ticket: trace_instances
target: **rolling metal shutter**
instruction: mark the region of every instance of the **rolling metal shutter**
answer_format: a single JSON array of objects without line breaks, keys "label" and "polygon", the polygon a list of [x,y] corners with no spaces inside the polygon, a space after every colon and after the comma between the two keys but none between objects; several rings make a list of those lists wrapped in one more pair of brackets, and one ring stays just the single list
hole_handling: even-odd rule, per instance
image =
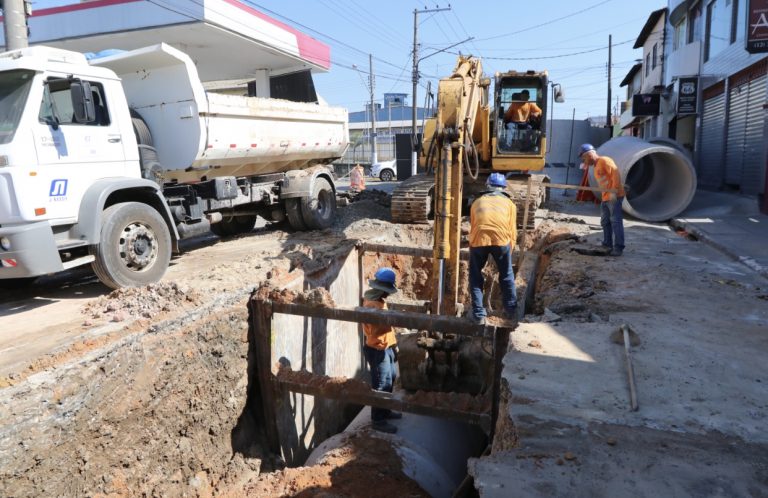
[{"label": "rolling metal shutter", "polygon": [[726,140],[726,156],[725,183],[731,186],[738,186],[741,182],[747,119],[747,115],[749,100],[749,84],[748,82],[730,89],[730,102],[728,124],[728,128]]},{"label": "rolling metal shutter", "polygon": [[745,143],[741,182],[741,190],[747,194],[754,194],[761,193],[764,189],[765,145],[764,141],[765,113],[763,106],[766,102],[766,82],[768,78],[764,75],[751,81],[749,87],[749,100],[745,135]]},{"label": "rolling metal shutter", "polygon": [[766,102],[766,70],[768,66],[764,60],[730,77],[730,104],[726,145],[727,149],[726,158],[727,162],[725,180],[727,184],[739,187],[742,192],[748,194],[756,194],[764,191],[765,144],[764,140],[765,120],[765,113],[763,106]]},{"label": "rolling metal shutter", "polygon": [[724,144],[725,102],[724,83],[720,83],[707,89],[703,93],[704,98],[703,102],[700,158],[698,176],[698,180],[701,185],[711,187],[721,187],[723,180],[723,162]]}]

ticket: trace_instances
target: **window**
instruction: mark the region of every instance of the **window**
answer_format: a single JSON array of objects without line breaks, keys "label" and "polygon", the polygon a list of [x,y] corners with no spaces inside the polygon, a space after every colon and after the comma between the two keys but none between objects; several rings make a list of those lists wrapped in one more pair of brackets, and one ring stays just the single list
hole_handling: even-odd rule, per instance
[{"label": "window", "polygon": [[683,18],[678,24],[674,26],[673,50],[675,51],[681,48],[685,45],[686,41],[685,37],[687,24],[686,19],[687,18]]},{"label": "window", "polygon": [[657,44],[656,42],[653,46],[652,51],[652,69],[655,69],[657,64],[657,55],[658,57],[657,50]]},{"label": "window", "polygon": [[0,144],[6,144],[11,142],[14,136],[25,107],[34,76],[34,72],[27,70],[10,70],[0,73]]},{"label": "window", "polygon": [[701,5],[700,3],[695,6],[689,11],[688,34],[687,40],[689,44],[701,40],[701,26],[702,22],[701,17]]},{"label": "window", "polygon": [[738,10],[739,0],[730,0],[726,2],[726,6],[730,3],[732,3],[731,14],[731,19],[730,42],[732,44],[736,42],[738,32],[738,28],[739,8]]},{"label": "window", "polygon": [[730,0],[712,0],[706,7],[706,22],[704,54],[704,61],[708,60],[719,53],[731,43],[731,38],[733,30],[732,23],[732,17],[733,6]]},{"label": "window", "polygon": [[76,123],[70,92],[71,81],[63,78],[48,78],[44,93],[39,114],[39,122],[50,124],[55,122],[62,125],[78,124],[96,126],[108,126],[110,122],[102,84],[90,82],[94,103],[96,120],[90,123]]},{"label": "window", "polygon": [[650,72],[650,58],[651,54],[649,53],[650,54],[646,54],[645,69],[645,75],[647,78]]}]

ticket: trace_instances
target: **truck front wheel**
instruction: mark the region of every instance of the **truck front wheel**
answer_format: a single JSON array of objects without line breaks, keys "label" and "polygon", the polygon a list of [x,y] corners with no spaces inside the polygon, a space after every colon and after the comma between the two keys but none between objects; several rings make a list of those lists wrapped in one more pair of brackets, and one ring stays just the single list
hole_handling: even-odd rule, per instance
[{"label": "truck front wheel", "polygon": [[111,288],[131,287],[142,286],[159,281],[167,270],[171,254],[171,237],[166,223],[158,212],[146,204],[135,202],[126,202],[113,205],[103,211],[101,217],[101,232],[99,245],[91,247],[91,253],[96,257],[92,265],[94,271],[103,284]]},{"label": "truck front wheel", "polygon": [[301,198],[301,209],[304,221],[308,228],[313,229],[324,229],[330,227],[334,221],[336,209],[336,202],[334,190],[328,180],[319,176],[314,182],[310,196],[306,198]]}]

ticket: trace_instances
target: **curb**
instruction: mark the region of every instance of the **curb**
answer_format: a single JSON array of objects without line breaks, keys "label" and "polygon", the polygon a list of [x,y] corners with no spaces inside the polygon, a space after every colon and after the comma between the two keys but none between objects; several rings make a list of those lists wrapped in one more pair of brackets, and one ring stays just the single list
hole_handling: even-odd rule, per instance
[{"label": "curb", "polygon": [[689,223],[679,218],[674,218],[669,221],[669,225],[674,228],[682,229],[693,235],[698,239],[734,260],[741,263],[764,278],[768,279],[768,268],[761,265],[751,258],[733,252],[731,248],[720,243],[704,231]]}]

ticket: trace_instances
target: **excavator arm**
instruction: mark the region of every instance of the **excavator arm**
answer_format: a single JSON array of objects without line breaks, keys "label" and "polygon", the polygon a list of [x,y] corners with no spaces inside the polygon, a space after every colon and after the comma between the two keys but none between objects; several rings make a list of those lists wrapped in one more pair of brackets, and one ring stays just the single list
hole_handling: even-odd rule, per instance
[{"label": "excavator arm", "polygon": [[434,226],[433,275],[439,276],[434,283],[433,314],[455,314],[458,297],[459,274],[459,258],[464,177],[464,169],[473,179],[477,177],[480,165],[479,155],[487,156],[490,152],[489,111],[487,100],[489,79],[483,77],[481,61],[477,58],[460,56],[452,75],[439,81],[437,97],[437,114],[435,118],[434,132],[430,149],[437,157],[435,172],[435,222]]}]

